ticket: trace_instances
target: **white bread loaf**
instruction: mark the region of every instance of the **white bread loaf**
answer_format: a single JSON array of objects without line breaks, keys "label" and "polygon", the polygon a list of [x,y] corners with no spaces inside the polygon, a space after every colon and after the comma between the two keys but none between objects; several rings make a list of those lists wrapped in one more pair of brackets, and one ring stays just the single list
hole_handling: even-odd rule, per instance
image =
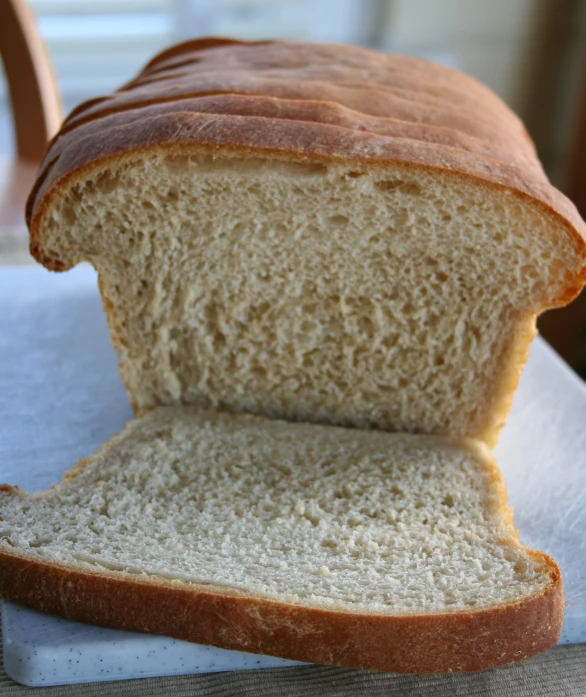
[{"label": "white bread loaf", "polygon": [[522,124],[494,94],[467,76],[417,59],[381,54],[359,48],[286,42],[246,44],[224,40],[199,40],[176,47],[155,58],[137,79],[113,95],[84,104],[71,114],[50,148],[28,206],[32,253],[50,269],[63,270],[87,259],[98,269],[102,295],[125,384],[138,414],[157,404],[193,403],[296,420],[472,437],[493,445],[508,410],[541,311],[568,302],[585,282],[585,227],[572,204],[548,183]]},{"label": "white bread loaf", "polygon": [[[50,269],[61,272],[86,259],[98,270],[101,291],[124,382],[139,418],[50,492],[33,497],[6,486],[0,496],[0,594],[40,609],[85,621],[309,661],[409,672],[473,670],[521,659],[555,644],[563,616],[562,581],[555,561],[518,543],[497,470],[488,453],[506,416],[540,311],[571,301],[586,281],[585,227],[572,204],[548,183],[521,122],[487,89],[460,73],[414,59],[347,47],[286,42],[248,44],[212,39],[189,42],[160,55],[132,82],[113,95],[84,104],[71,114],[50,148],[27,206],[33,255]],[[203,407],[262,413],[285,422],[207,410]],[[375,431],[300,424],[294,421],[325,422]],[[383,431],[411,431],[430,435],[389,434]]]},{"label": "white bread loaf", "polygon": [[184,406],[158,408],[128,425],[96,454],[81,463],[51,490],[33,495],[6,486],[0,492],[0,594],[53,614],[112,627],[157,633],[207,644],[300,660],[403,672],[436,672],[481,669],[521,659],[551,646],[559,634],[563,612],[562,585],[558,567],[548,556],[519,545],[498,471],[484,444],[441,437],[398,434],[276,421]]}]

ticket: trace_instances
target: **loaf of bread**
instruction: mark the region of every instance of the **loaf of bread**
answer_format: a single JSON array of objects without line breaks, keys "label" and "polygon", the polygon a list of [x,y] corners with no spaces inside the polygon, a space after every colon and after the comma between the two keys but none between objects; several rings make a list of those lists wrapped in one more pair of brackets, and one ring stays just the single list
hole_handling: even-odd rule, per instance
[{"label": "loaf of bread", "polygon": [[549,557],[519,545],[497,469],[484,444],[435,436],[396,434],[267,420],[261,417],[185,407],[158,407],[129,425],[96,454],[80,464],[55,488],[33,496],[7,486],[0,489],[0,594],[53,614],[100,625],[155,633],[207,644],[307,661],[401,672],[437,672],[481,669],[521,659],[554,645],[561,627],[563,603],[560,571]]},{"label": "loaf of bread", "polygon": [[247,43],[210,39],[189,42],[158,55],[134,80],[115,93],[74,109],[51,145],[28,205],[32,254],[48,268],[61,272],[86,259],[98,270],[102,296],[125,384],[138,414],[156,405],[191,403],[283,418],[379,429],[473,437],[494,445],[535,332],[536,314],[572,300],[586,279],[585,227],[572,204],[548,183],[521,122],[493,93],[466,75],[414,58],[387,55],[355,47],[279,42]]},{"label": "loaf of bread", "polygon": [[0,595],[72,619],[306,661],[406,672],[477,670],[524,658],[552,646],[559,635],[563,612],[562,580],[555,561],[518,543],[497,468],[488,453],[506,416],[541,311],[571,301],[586,281],[586,228],[571,203],[548,183],[520,120],[491,92],[467,76],[420,60],[342,46],[209,39],[189,42],[161,54],[119,92],[77,107],[52,143],[28,203],[32,254],[49,269],[61,272],[86,259],[94,265],[124,381],[138,418],[49,492],[33,495],[0,486]]}]

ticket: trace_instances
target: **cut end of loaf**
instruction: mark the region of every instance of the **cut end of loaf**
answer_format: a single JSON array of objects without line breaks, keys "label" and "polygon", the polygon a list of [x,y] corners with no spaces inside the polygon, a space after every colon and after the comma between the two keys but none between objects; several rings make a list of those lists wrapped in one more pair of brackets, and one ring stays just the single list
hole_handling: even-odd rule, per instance
[{"label": "cut end of loaf", "polygon": [[[0,493],[0,589],[5,597],[76,619],[297,659],[387,670],[426,672],[479,669],[525,657],[556,642],[563,606],[559,570],[548,557],[518,545],[497,471],[484,446],[439,438],[367,432],[281,422],[182,407],[157,409],[128,427],[51,491],[36,495]],[[41,595],[31,579],[48,590]],[[17,584],[13,571],[20,568]]]},{"label": "cut end of loaf", "polygon": [[535,314],[558,301],[578,269],[573,239],[553,219],[509,192],[446,173],[397,164],[374,168],[342,166],[338,163],[281,161],[229,155],[167,154],[163,151],[101,170],[71,186],[47,213],[43,229],[42,260],[59,269],[87,259],[97,267],[109,323],[120,357],[123,378],[138,412],[158,404],[186,402],[291,419],[388,430],[440,433],[474,437],[494,443],[534,333]]}]

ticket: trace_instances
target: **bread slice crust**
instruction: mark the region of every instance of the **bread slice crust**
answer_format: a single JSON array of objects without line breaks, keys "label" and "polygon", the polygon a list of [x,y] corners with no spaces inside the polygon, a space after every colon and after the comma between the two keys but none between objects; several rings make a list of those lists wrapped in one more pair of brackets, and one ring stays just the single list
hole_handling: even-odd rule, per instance
[{"label": "bread slice crust", "polygon": [[544,563],[551,577],[551,584],[542,594],[514,604],[479,611],[407,616],[328,610],[251,597],[235,591],[179,582],[171,584],[147,578],[82,570],[32,560],[16,553],[1,550],[0,555],[0,596],[39,610],[73,620],[117,629],[157,634],[197,643],[302,661],[400,673],[438,673],[481,670],[521,660],[553,647],[560,634],[564,608],[562,579],[556,563],[544,553],[532,552],[535,557]]}]

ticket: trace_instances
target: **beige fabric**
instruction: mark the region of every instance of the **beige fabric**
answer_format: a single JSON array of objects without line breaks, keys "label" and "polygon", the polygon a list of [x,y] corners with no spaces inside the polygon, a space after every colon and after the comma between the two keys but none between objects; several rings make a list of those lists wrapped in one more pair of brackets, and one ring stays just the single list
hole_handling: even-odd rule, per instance
[{"label": "beige fabric", "polygon": [[0,695],[60,697],[71,696],[82,697],[115,695],[149,697],[167,696],[232,697],[239,695],[262,697],[277,695],[281,697],[359,697],[364,694],[373,697],[392,695],[396,697],[555,697],[583,697],[586,689],[586,644],[564,647],[559,647],[523,662],[479,673],[435,676],[412,676],[392,675],[375,672],[321,666],[285,668],[148,679],[40,688],[26,688],[16,684],[5,673],[0,649]]}]

